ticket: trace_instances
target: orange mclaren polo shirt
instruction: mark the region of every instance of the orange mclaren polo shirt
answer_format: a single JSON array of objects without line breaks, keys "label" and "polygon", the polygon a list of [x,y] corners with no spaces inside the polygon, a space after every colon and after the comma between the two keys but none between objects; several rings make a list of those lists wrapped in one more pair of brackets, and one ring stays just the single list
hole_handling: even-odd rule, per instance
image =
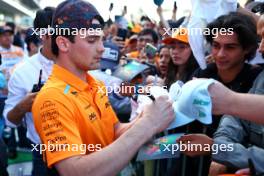
[{"label": "orange mclaren polo shirt", "polygon": [[40,137],[43,144],[46,144],[42,148],[46,147],[45,151],[42,151],[44,158],[47,162],[48,166],[51,167],[54,163],[72,156],[86,154],[97,151],[113,142],[114,140],[114,127],[118,120],[112,108],[106,95],[106,90],[103,84],[87,74],[87,82],[83,81],[65,69],[55,64],[51,75],[45,85],[38,94],[34,102],[32,109],[35,127]]}]

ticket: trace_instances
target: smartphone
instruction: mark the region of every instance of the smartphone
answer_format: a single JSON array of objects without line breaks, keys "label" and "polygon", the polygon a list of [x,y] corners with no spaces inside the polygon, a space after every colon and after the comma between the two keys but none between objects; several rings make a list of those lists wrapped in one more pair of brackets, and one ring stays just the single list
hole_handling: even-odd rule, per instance
[{"label": "smartphone", "polygon": [[125,41],[127,34],[127,30],[125,29],[119,28],[117,34],[118,37],[122,38],[122,41]]},{"label": "smartphone", "polygon": [[145,50],[147,57],[151,57],[152,58],[156,55],[157,49],[156,47],[149,43],[147,43],[145,47]]}]

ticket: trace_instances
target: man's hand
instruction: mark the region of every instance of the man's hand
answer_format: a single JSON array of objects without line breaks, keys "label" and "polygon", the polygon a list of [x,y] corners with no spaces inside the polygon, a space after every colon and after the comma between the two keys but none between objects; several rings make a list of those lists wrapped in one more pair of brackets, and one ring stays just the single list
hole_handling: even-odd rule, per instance
[{"label": "man's hand", "polygon": [[[126,130],[113,142],[98,152],[94,152],[87,155],[83,155],[71,156],[61,160],[54,164],[60,175],[98,175],[116,175],[120,170],[126,166],[136,153],[143,144],[150,140],[153,135],[164,130],[168,126],[175,116],[172,108],[172,104],[167,96],[159,96],[152,104],[147,104],[140,115],[138,120]],[[104,167],[99,169],[97,168],[102,165],[106,167]]]},{"label": "man's hand", "polygon": [[144,109],[143,108],[142,119],[146,120],[146,125],[150,125],[147,127],[149,127],[154,130],[154,134],[161,132],[166,129],[169,125],[174,119],[175,118],[175,114],[173,109],[172,106],[172,102],[170,101],[168,96],[161,96],[157,98],[156,99],[153,103],[146,105]]},{"label": "man's hand", "polygon": [[[203,148],[204,147],[209,145],[211,148],[211,146],[213,143],[213,139],[203,134],[188,134],[190,135],[185,135],[180,137],[177,141],[178,143],[194,145],[197,144],[201,144]],[[198,150],[200,151],[184,151],[183,153],[186,155],[193,157],[195,156],[206,155],[210,154],[211,152],[207,150],[206,151],[202,150]],[[208,150],[208,147],[207,148]]]},{"label": "man's hand", "polygon": [[218,82],[209,86],[209,92],[212,99],[213,109],[212,107],[213,113],[214,114],[230,114],[231,108],[232,103],[233,99],[234,92],[223,85],[222,83]]},{"label": "man's hand", "polygon": [[155,78],[155,76],[150,75],[148,76],[147,76],[146,80],[146,84],[149,86],[163,86],[164,84],[164,80],[159,77]]},{"label": "man's hand", "polygon": [[9,121],[16,125],[20,124],[23,118],[27,112],[31,112],[32,105],[37,94],[37,92],[33,93],[28,93],[13,109],[8,112],[7,117]]},{"label": "man's hand", "polygon": [[31,112],[32,105],[34,101],[37,94],[37,92],[35,93],[29,93],[19,102],[18,107],[21,111],[25,113],[27,112]]},{"label": "man's hand", "polygon": [[227,170],[226,166],[212,161],[210,167],[208,176],[218,176],[220,174],[224,174]]}]

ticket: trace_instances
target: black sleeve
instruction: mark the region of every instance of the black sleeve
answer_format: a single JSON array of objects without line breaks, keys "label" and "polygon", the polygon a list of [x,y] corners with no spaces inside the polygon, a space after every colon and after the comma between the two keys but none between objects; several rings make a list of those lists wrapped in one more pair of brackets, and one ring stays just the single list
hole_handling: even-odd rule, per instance
[{"label": "black sleeve", "polygon": [[201,78],[201,70],[202,72],[201,68],[199,68],[197,69],[193,72],[191,77]]},{"label": "black sleeve", "polygon": [[202,70],[201,68],[196,69],[193,74],[192,77],[201,78],[211,78],[216,79],[217,77],[217,68],[215,64],[216,63],[210,63],[212,64],[208,64],[206,69]]}]

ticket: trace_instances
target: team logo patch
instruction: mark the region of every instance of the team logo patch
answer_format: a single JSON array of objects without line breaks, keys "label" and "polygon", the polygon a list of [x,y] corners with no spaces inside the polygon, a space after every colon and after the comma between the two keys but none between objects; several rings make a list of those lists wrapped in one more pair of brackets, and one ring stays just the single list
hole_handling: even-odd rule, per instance
[{"label": "team logo patch", "polygon": [[93,121],[96,119],[96,115],[93,111],[90,115],[89,113],[89,118],[92,122]]},{"label": "team logo patch", "polygon": [[105,104],[105,108],[107,108],[111,106],[110,102],[106,102]]}]

